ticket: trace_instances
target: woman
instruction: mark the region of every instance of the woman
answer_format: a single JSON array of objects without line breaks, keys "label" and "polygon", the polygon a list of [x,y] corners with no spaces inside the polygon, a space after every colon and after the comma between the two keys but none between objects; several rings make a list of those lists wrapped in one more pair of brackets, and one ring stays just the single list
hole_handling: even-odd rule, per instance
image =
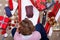
[{"label": "woman", "polygon": [[40,40],[41,38],[41,34],[37,31],[35,31],[35,28],[30,20],[26,19],[22,20],[19,24],[19,26],[16,31],[14,36],[14,40]]}]

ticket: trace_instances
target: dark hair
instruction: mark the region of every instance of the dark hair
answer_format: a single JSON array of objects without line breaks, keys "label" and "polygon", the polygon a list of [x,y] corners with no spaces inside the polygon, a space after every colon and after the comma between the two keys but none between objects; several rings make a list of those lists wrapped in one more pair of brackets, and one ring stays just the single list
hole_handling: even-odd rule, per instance
[{"label": "dark hair", "polygon": [[28,35],[32,34],[32,33],[35,29],[35,28],[32,22],[26,18],[20,22],[19,25],[21,27],[18,28],[19,32],[20,33],[24,35]]}]

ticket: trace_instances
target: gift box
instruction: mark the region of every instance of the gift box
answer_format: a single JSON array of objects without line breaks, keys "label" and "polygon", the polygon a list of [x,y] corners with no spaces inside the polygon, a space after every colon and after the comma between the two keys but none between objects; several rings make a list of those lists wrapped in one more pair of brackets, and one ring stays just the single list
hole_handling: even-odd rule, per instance
[{"label": "gift box", "polygon": [[7,28],[9,20],[11,19],[7,18],[6,18],[2,16],[0,16],[0,28],[5,29]]},{"label": "gift box", "polygon": [[5,7],[6,14],[9,18],[10,17],[12,16],[10,8],[7,6],[8,7]]}]

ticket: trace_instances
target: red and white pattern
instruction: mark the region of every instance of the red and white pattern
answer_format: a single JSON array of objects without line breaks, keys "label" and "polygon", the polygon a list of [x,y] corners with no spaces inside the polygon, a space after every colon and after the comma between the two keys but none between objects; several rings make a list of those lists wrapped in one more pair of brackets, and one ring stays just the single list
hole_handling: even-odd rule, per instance
[{"label": "red and white pattern", "polygon": [[[57,0],[53,8],[52,13],[51,11],[48,15],[49,18],[54,17],[57,22],[60,15],[60,5],[58,1]],[[49,31],[51,27],[52,26],[48,23],[46,23],[45,27],[46,33],[50,33],[52,31]],[[51,19],[51,21],[52,21],[52,20]]]}]

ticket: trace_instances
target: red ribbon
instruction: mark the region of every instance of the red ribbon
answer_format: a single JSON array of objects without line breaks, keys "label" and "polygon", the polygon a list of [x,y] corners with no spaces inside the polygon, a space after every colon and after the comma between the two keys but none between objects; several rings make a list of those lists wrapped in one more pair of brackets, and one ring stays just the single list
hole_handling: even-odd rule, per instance
[{"label": "red ribbon", "polygon": [[9,0],[8,4],[9,2],[9,6],[10,10],[13,10],[13,4],[12,0]]},{"label": "red ribbon", "polygon": [[20,23],[21,20],[21,0],[18,0],[18,19]]}]

